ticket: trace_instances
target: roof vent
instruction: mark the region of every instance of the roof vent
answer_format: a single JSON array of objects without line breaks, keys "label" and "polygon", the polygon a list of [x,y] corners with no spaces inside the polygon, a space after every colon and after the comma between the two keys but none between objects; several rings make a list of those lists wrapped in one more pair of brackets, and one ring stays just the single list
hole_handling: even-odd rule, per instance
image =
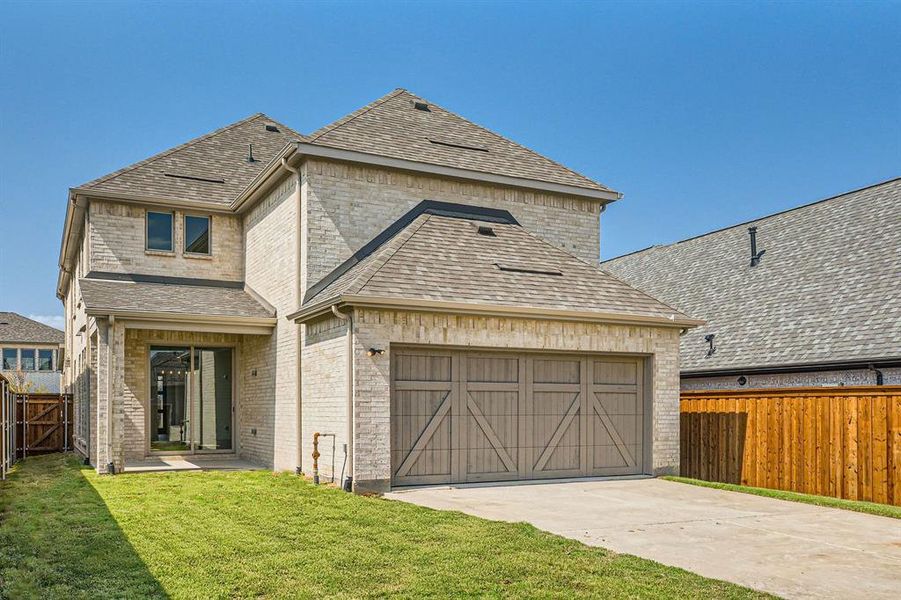
[{"label": "roof vent", "polygon": [[414,102],[413,105],[416,110],[418,110],[426,112],[430,112],[430,109],[428,104],[424,102]]},{"label": "roof vent", "polygon": [[765,250],[757,251],[756,235],[757,227],[749,227],[748,230],[750,237],[751,257],[750,266],[754,267],[758,265]]},{"label": "roof vent", "polygon": [[715,339],[716,334],[711,333],[704,336],[705,343],[706,341],[708,345],[706,356],[709,357],[713,355],[716,352]]},{"label": "roof vent", "polygon": [[477,229],[479,235],[492,237],[496,237],[496,233],[492,227],[481,225]]},{"label": "roof vent", "polygon": [[168,173],[164,173],[162,174],[166,177],[209,183],[223,184],[226,182],[222,179],[218,179],[187,175]]},{"label": "roof vent", "polygon": [[265,130],[269,132],[279,132],[278,128],[275,124],[271,123],[267,123],[266,125],[265,123]]},{"label": "roof vent", "polygon": [[489,152],[488,148],[484,146],[480,146],[463,144],[432,138],[427,138],[430,143],[447,147],[469,150],[484,152]]},{"label": "roof vent", "polygon": [[0,325],[9,325],[9,322],[4,320],[5,321],[0,321]]},{"label": "roof vent", "polygon": [[249,148],[248,155],[246,161],[249,163],[257,162],[256,161],[253,155],[253,145],[249,143]]},{"label": "roof vent", "polygon": [[495,263],[495,265],[499,270],[507,272],[528,274],[561,276],[564,274],[560,271],[555,269],[545,268],[535,268],[523,266],[505,265],[506,264]]}]

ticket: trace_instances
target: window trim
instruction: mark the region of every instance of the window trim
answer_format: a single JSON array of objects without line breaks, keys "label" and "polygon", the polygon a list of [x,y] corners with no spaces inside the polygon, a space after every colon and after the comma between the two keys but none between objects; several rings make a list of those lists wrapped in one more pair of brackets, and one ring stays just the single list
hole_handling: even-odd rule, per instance
[{"label": "window trim", "polygon": [[[145,226],[144,230],[145,236],[145,251],[153,253],[175,254],[175,211],[164,211],[147,209],[145,212]],[[149,245],[150,236],[149,231],[149,215],[151,214],[170,215],[170,247],[168,250],[164,249],[152,248]]]},{"label": "window trim", "polygon": [[[212,215],[204,214],[198,214],[184,213],[182,216],[183,233],[182,238],[182,251],[185,256],[190,257],[211,257],[213,253],[212,220]],[[187,250],[188,243],[187,236],[187,218],[207,219],[208,239],[208,252],[204,253],[198,252],[192,252]]]}]

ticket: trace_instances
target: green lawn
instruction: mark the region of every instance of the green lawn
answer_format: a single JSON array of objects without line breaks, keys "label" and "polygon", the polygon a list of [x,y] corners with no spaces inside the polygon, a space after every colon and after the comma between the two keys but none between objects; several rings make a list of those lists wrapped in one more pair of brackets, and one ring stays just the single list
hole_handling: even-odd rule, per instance
[{"label": "green lawn", "polygon": [[707,481],[677,476],[665,476],[667,480],[699,486],[751,494],[789,501],[848,510],[892,518],[901,519],[901,506],[896,506],[863,501],[857,501],[778,490]]},{"label": "green lawn", "polygon": [[317,487],[292,475],[263,472],[233,472],[130,474],[101,478],[72,458],[57,455],[25,459],[0,489],[0,598],[69,598],[404,597],[462,597],[751,598],[765,595],[632,556],[616,554],[545,533],[528,525],[493,522],[457,513],[436,511],[384,499],[351,495],[331,488]]}]

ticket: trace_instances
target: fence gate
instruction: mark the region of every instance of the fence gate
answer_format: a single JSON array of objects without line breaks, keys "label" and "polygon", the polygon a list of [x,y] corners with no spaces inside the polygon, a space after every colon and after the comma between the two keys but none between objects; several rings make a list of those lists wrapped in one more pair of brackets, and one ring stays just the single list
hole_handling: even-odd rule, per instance
[{"label": "fence gate", "polygon": [[73,438],[72,424],[73,418],[73,405],[70,394],[16,394],[16,417],[15,454],[17,459],[33,455],[67,451],[72,448]]}]

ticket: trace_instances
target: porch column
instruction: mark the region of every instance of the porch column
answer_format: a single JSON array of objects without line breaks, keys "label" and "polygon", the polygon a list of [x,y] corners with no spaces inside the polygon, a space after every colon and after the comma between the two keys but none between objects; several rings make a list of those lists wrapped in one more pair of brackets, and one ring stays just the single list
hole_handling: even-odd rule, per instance
[{"label": "porch column", "polygon": [[108,473],[111,462],[116,473],[121,472],[124,466],[123,434],[124,430],[124,323],[97,318],[98,343],[96,348],[97,356],[97,406],[96,437],[97,441],[96,466],[98,473]]}]

